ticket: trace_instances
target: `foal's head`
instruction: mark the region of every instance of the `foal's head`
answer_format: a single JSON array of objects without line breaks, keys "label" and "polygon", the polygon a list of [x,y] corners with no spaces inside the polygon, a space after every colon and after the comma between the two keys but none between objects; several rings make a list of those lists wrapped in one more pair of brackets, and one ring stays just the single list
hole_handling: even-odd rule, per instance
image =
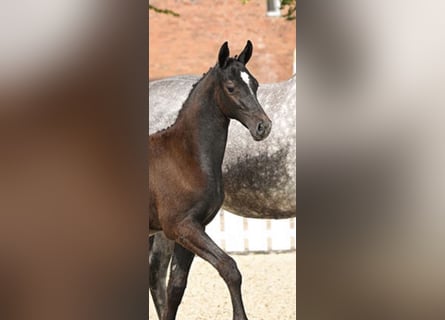
[{"label": "foal's head", "polygon": [[219,106],[223,113],[228,117],[240,121],[244,126],[248,128],[253,138],[258,141],[266,138],[270,134],[272,124],[270,120],[259,103],[257,97],[258,82],[250,73],[247,69],[246,65],[252,54],[252,43],[248,40],[246,46],[238,57],[230,58],[228,45],[226,41],[219,50],[218,63],[216,67],[219,89],[218,98]]}]

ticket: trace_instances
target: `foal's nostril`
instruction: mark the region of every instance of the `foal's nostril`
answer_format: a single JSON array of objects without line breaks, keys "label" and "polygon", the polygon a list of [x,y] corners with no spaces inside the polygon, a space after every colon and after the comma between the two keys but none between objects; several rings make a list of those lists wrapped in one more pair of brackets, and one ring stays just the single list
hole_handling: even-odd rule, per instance
[{"label": "foal's nostril", "polygon": [[257,133],[259,134],[263,134],[265,130],[265,126],[263,122],[259,122],[257,125]]}]

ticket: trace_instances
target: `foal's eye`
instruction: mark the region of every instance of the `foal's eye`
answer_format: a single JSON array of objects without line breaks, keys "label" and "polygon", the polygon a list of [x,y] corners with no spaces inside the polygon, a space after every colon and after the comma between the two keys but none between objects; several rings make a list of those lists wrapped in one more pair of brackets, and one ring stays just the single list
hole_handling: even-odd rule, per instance
[{"label": "foal's eye", "polygon": [[228,81],[227,83],[226,81],[226,87],[229,92],[229,93],[233,93],[235,89],[234,83],[232,81]]}]

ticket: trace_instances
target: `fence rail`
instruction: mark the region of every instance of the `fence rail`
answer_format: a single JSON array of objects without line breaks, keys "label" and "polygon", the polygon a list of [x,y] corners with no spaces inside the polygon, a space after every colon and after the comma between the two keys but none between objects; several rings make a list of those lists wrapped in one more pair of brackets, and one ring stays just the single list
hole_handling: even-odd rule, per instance
[{"label": "fence rail", "polygon": [[295,250],[296,242],[296,218],[275,220],[273,219],[262,219],[244,218],[233,214],[225,210],[221,210],[211,223],[206,227],[206,231],[217,244],[227,252],[236,253],[261,252],[288,251]]}]

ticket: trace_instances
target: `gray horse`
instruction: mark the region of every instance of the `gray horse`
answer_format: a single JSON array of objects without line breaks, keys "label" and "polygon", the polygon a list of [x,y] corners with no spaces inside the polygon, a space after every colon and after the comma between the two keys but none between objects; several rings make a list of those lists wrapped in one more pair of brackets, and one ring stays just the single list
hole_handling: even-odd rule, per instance
[{"label": "gray horse", "polygon": [[[296,151],[295,147],[296,135],[295,131],[296,113],[296,76],[287,81],[269,84],[261,84],[258,90],[258,98],[265,111],[270,117],[275,126],[267,140],[253,148],[249,142],[251,138],[248,132],[238,123],[231,123],[223,166],[223,176],[225,188],[225,199],[222,208],[241,216],[251,218],[271,218],[278,219],[296,217],[296,176],[295,165]],[[149,132],[152,133],[167,127],[173,123],[182,104],[194,84],[199,80],[200,76],[179,76],[170,78],[149,82]],[[165,303],[166,281],[167,271],[173,248],[173,244],[161,232],[150,239],[150,290],[159,316]]]}]

